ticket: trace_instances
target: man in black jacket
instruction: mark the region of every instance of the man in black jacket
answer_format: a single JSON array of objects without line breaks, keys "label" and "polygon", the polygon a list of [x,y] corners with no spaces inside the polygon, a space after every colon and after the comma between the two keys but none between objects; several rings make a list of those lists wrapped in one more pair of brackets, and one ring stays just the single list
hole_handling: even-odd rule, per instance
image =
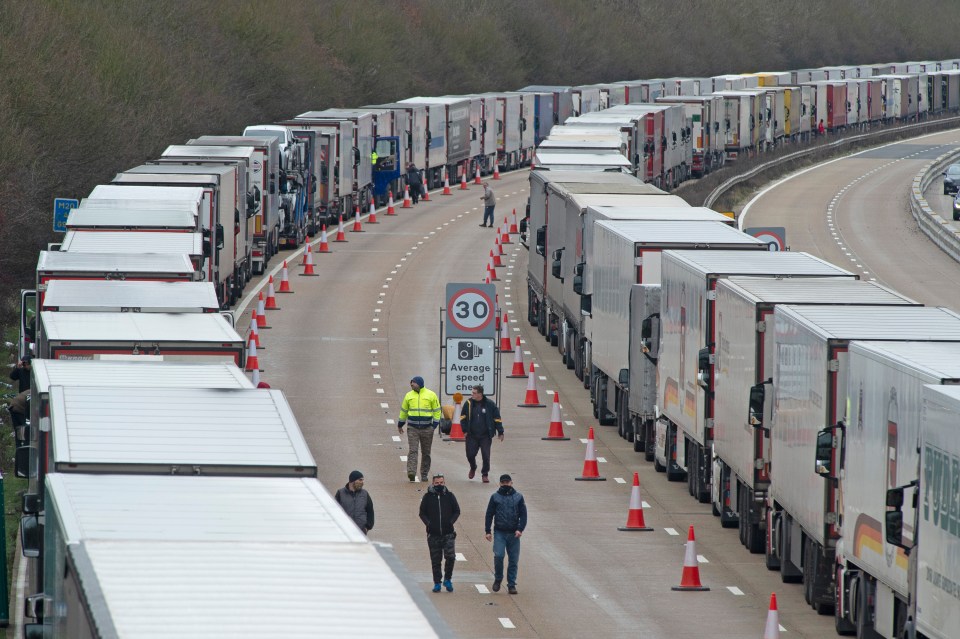
[{"label": "man in black jacket", "polygon": [[492,440],[495,435],[502,443],[504,436],[504,431],[498,407],[491,399],[485,397],[483,386],[478,385],[473,387],[471,397],[464,405],[461,412],[461,423],[466,437],[465,444],[466,456],[470,467],[468,478],[473,479],[475,475],[477,466],[476,461],[477,451],[481,453],[482,461],[481,474],[483,483],[489,483],[488,475],[490,468],[490,453]]},{"label": "man in black jacket", "polygon": [[460,508],[455,495],[446,488],[444,475],[440,472],[433,475],[433,484],[424,495],[420,503],[419,516],[426,529],[434,582],[433,592],[441,592],[441,559],[446,560],[442,576],[442,584],[448,592],[453,592],[452,577],[455,559],[455,543],[456,533],[453,527],[460,514]]},{"label": "man in black jacket", "polygon": [[500,477],[500,486],[497,492],[491,495],[485,515],[485,537],[487,541],[493,541],[494,565],[494,579],[491,590],[499,592],[503,577],[503,566],[505,553],[509,558],[507,571],[508,594],[517,594],[516,583],[520,550],[520,540],[527,523],[527,510],[523,496],[513,488],[511,475],[503,473]]},{"label": "man in black jacket", "polygon": [[365,535],[374,527],[374,509],[372,499],[369,494],[364,488],[364,476],[360,471],[355,470],[350,473],[347,484],[335,493],[335,499],[358,526]]}]

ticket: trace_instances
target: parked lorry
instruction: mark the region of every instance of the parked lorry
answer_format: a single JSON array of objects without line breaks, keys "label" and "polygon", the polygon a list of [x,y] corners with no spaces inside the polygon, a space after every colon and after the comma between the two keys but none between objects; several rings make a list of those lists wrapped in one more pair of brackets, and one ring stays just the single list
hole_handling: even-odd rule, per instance
[{"label": "parked lorry", "polygon": [[315,209],[313,205],[316,188],[314,177],[314,158],[313,141],[310,137],[296,135],[290,127],[280,125],[266,124],[245,127],[243,137],[275,138],[279,148],[278,185],[283,224],[280,228],[280,244],[296,248],[305,237],[315,232],[317,225],[314,217]]},{"label": "parked lorry", "polygon": [[164,231],[197,232],[201,230],[200,221],[192,207],[161,209],[101,208],[93,206],[73,208],[68,215],[66,223],[66,231]]},{"label": "parked lorry", "polygon": [[[210,167],[231,166],[236,167],[238,207],[239,215],[234,214],[233,253],[234,264],[245,273],[262,273],[271,258],[278,250],[278,243],[270,243],[271,236],[264,230],[263,191],[268,187],[263,170],[263,149],[250,146],[202,146],[189,145],[171,145],[162,153],[161,157],[148,163],[158,165]],[[230,242],[229,221],[225,224],[221,221],[224,231],[225,250],[227,255],[232,254],[226,242]]]},{"label": "parked lorry", "polygon": [[[394,115],[394,127],[392,135],[397,136],[401,142],[401,150],[400,171],[405,171],[408,165],[412,163],[419,169],[426,167],[428,147],[427,140],[427,106],[407,103],[389,103],[380,105],[369,105],[363,108],[375,110],[384,109],[391,111]],[[402,178],[398,188],[403,189]],[[395,191],[394,196],[399,200],[399,196]]]},{"label": "parked lorry", "polygon": [[666,472],[669,480],[687,480],[689,493],[705,504],[710,499],[712,466],[710,455],[714,433],[715,359],[718,321],[715,299],[718,280],[732,276],[855,278],[852,274],[812,255],[797,252],[729,251],[667,251],[662,258],[662,275],[661,308],[659,322],[660,345],[658,363],[658,404],[661,414],[655,425],[655,467]]},{"label": "parked lorry", "polygon": [[[957,576],[960,572],[960,515],[956,506],[957,485],[960,480],[960,444],[956,435],[957,424],[960,420],[960,394],[956,386],[926,385],[923,390],[922,410],[920,415],[919,462],[916,485],[905,484],[888,490],[884,526],[886,543],[896,546],[909,554],[908,577],[910,593],[903,616],[902,637],[909,639],[955,639],[960,623],[960,608],[957,604]],[[911,497],[913,518],[905,517],[902,506]],[[912,524],[913,540],[904,538],[903,532]]]},{"label": "parked lorry", "polygon": [[[682,208],[673,219],[646,221],[622,220],[596,221],[593,230],[592,262],[589,266],[589,276],[592,282],[588,341],[591,358],[591,397],[595,416],[604,424],[617,424],[622,436],[629,421],[629,395],[635,381],[637,389],[653,383],[653,379],[629,379],[629,344],[631,322],[638,324],[659,311],[662,258],[669,250],[698,249],[705,251],[768,251],[766,243],[723,222],[684,220]],[[635,305],[643,316],[633,318],[631,313]],[[645,303],[632,299],[639,294],[649,298]],[[646,285],[639,290],[633,285]]]},{"label": "parked lorry", "polygon": [[[440,122],[439,139],[444,142],[445,156],[439,164],[429,163],[428,168],[428,182],[431,188],[442,185],[445,177],[449,178],[451,182],[457,181],[469,172],[471,156],[471,140],[474,132],[479,124],[479,113],[476,121],[472,122],[471,98],[462,96],[447,96],[445,97],[422,97],[410,98],[400,102],[429,105],[428,113],[430,117]],[[434,125],[429,123],[431,134],[434,134]]]},{"label": "parked lorry", "polygon": [[520,92],[532,96],[533,104],[533,119],[529,123],[533,131],[534,147],[538,147],[542,141],[550,134],[554,126],[554,105],[555,97],[552,92],[541,92],[521,90]]},{"label": "parked lorry", "polygon": [[531,85],[518,90],[521,92],[544,93],[552,95],[552,121],[544,123],[545,108],[541,101],[541,108],[537,111],[540,118],[540,126],[537,131],[541,138],[549,134],[551,126],[563,124],[574,114],[573,99],[570,86],[537,85]]},{"label": "parked lorry", "polygon": [[219,303],[213,284],[208,282],[104,281],[54,280],[49,283],[41,310],[46,311],[75,312],[161,312],[189,313],[193,312],[214,313],[219,312]]},{"label": "parked lorry", "polygon": [[770,484],[770,419],[762,410],[763,398],[772,391],[772,382],[777,354],[774,343],[773,314],[777,304],[808,305],[919,305],[914,301],[876,283],[844,277],[834,278],[801,278],[733,277],[717,281],[716,292],[717,340],[719,344],[715,351],[715,388],[712,485],[711,502],[724,527],[739,527],[740,542],[754,553],[763,552],[765,545],[767,492]]},{"label": "parked lorry", "polygon": [[360,194],[354,191],[356,164],[359,160],[359,151],[355,152],[352,144],[354,124],[345,120],[332,121],[320,119],[315,121],[301,118],[281,122],[280,125],[289,126],[297,136],[309,140],[313,152],[314,182],[318,185],[314,199],[315,215],[319,224],[335,224],[340,216],[348,217],[354,213],[359,202]]},{"label": "parked lorry", "polygon": [[663,96],[657,99],[657,104],[683,104],[685,116],[690,120],[692,153],[691,160],[691,172],[693,176],[700,177],[723,165],[725,161],[724,147],[720,133],[723,109],[722,97],[713,95],[701,96],[681,95],[677,96]]},{"label": "parked lorry", "polygon": [[[775,331],[774,343],[779,357],[773,379],[773,413],[771,431],[771,465],[767,527],[767,565],[779,569],[783,581],[803,581],[806,599],[822,614],[834,613],[837,600],[837,546],[842,529],[844,443],[854,425],[843,423],[849,413],[846,386],[851,377],[849,345],[854,340],[960,342],[960,315],[946,309],[927,307],[851,307],[778,305],[774,313]],[[883,468],[873,466],[870,481],[876,481]],[[850,449],[846,461],[862,451]],[[860,400],[851,396],[850,404]]]},{"label": "parked lorry", "polygon": [[[445,168],[448,162],[448,138],[446,105],[442,103],[424,102],[424,98],[409,98],[396,103],[402,106],[407,105],[420,107],[424,110],[425,116],[423,123],[425,134],[425,159],[423,164],[418,164],[417,169],[422,170],[428,189],[435,189],[443,184]],[[454,144],[468,146],[469,140],[457,139]],[[469,108],[461,117],[466,118],[466,126],[469,127]]]},{"label": "parked lorry", "polygon": [[[902,545],[909,547],[917,542],[917,512],[912,500],[903,503],[899,510],[903,521],[894,543],[887,543],[886,536],[891,532],[885,522],[888,509],[887,492],[922,483],[920,456],[924,434],[921,430],[925,385],[960,385],[960,343],[853,341],[849,345],[848,413],[845,417],[840,456],[840,538],[836,545],[837,625],[863,634],[866,629],[885,639],[901,639],[906,626],[911,599],[910,560]],[[954,421],[953,438],[957,440]]]},{"label": "parked lorry", "polygon": [[37,309],[44,304],[46,290],[51,282],[57,280],[152,281],[196,281],[196,270],[188,256],[183,254],[112,254],[70,253],[59,251],[41,251],[37,262],[35,289],[21,290],[19,338],[18,354],[21,358],[28,353],[36,354]]},{"label": "parked lorry", "polygon": [[496,113],[497,163],[502,170],[512,170],[518,168],[524,162],[523,131],[528,124],[523,118],[523,106],[520,92],[504,92],[479,94],[484,97],[492,97],[496,102]]}]

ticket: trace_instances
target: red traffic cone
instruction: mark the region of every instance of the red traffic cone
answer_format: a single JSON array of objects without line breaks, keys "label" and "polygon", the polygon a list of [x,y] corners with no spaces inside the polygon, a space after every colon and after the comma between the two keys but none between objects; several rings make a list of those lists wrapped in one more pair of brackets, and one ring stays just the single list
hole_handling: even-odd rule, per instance
[{"label": "red traffic cone", "polygon": [[290,294],[294,293],[290,288],[288,268],[286,260],[285,260],[282,267],[281,272],[281,279],[279,288],[277,293],[286,294]]},{"label": "red traffic cone", "polygon": [[272,328],[267,323],[265,312],[265,300],[262,292],[260,292],[258,297],[257,310],[256,308],[257,316],[258,328],[263,329],[267,329]]},{"label": "red traffic cone", "polygon": [[516,337],[516,342],[514,350],[514,360],[513,367],[510,374],[506,376],[509,378],[523,378],[527,377],[525,372],[520,341],[520,336]]},{"label": "red traffic cone", "polygon": [[462,429],[461,422],[461,412],[463,404],[462,400],[455,405],[450,432],[448,436],[444,438],[444,441],[465,441],[465,435]]},{"label": "red traffic cone", "polygon": [[[325,225],[322,224],[320,241],[316,253],[331,253],[328,242],[328,238]],[[309,239],[307,243],[309,246]]]},{"label": "red traffic cone", "polygon": [[535,378],[535,366],[533,362],[531,362],[529,367],[527,388],[524,403],[518,404],[518,407],[545,407],[545,405],[540,403]]},{"label": "red traffic cone", "polygon": [[277,303],[272,274],[269,278],[267,296],[265,302],[265,310],[281,310]]},{"label": "red traffic cone", "polygon": [[498,165],[498,164],[495,160],[494,164],[493,177],[494,180],[500,180],[500,175]]},{"label": "red traffic cone", "polygon": [[360,220],[360,214],[359,205],[355,205],[355,214],[354,221],[352,229],[352,232],[364,232]]},{"label": "red traffic cone", "polygon": [[489,284],[491,283],[491,280],[489,275],[489,271],[488,271],[484,281],[484,283]]},{"label": "red traffic cone", "polygon": [[447,196],[452,195],[449,183],[449,177],[447,172],[445,169],[444,174],[444,185],[442,195]]},{"label": "red traffic cone", "polygon": [[697,557],[695,549],[695,544],[694,527],[691,525],[689,529],[684,561],[681,583],[679,586],[673,586],[670,590],[679,591],[708,591],[710,587],[705,587],[701,584]]},{"label": "red traffic cone", "polygon": [[338,228],[337,233],[333,242],[346,242],[348,241],[345,237],[343,221],[342,214],[339,217]]},{"label": "red traffic cone", "polygon": [[376,217],[375,201],[372,198],[370,201],[369,213],[367,223],[370,224],[378,224]]},{"label": "red traffic cone", "polygon": [[564,436],[560,413],[559,393],[555,391],[553,401],[551,419],[547,436],[542,438],[542,440],[567,441],[571,438]]},{"label": "red traffic cone", "polygon": [[503,227],[498,227],[497,234],[500,238],[501,244],[512,244],[512,242],[509,235],[506,231],[507,225],[507,219],[505,216]]},{"label": "red traffic cone", "polygon": [[314,269],[314,264],[312,256],[311,245],[307,244],[305,254],[305,258],[304,271],[299,275],[304,276],[319,276]]},{"label": "red traffic cone", "polygon": [[498,256],[505,256],[506,254],[503,249],[503,245],[498,236],[495,240],[495,245]]},{"label": "red traffic cone", "polygon": [[406,185],[405,188],[404,196],[402,204],[402,208],[406,209],[407,208],[412,208],[412,200],[409,191],[409,185]]},{"label": "red traffic cone", "polygon": [[305,247],[304,251],[302,255],[301,262],[300,266],[302,267],[306,266],[307,262],[307,257],[308,249],[311,244],[309,236],[307,236],[304,243]]},{"label": "red traffic cone", "polygon": [[581,476],[574,479],[578,481],[604,481],[607,479],[599,475],[598,463],[596,456],[594,438],[594,431],[592,426],[588,431],[588,439],[583,468]]},{"label": "red traffic cone", "polygon": [[487,272],[491,282],[498,281],[500,280],[497,276],[496,271],[493,264],[492,256],[488,258]]},{"label": "red traffic cone", "polygon": [[500,345],[499,349],[501,353],[509,353],[513,351],[513,349],[509,334],[508,328],[506,322],[501,323],[500,332]]},{"label": "red traffic cone", "polygon": [[248,339],[248,346],[246,358],[245,371],[248,372],[259,370],[259,366],[257,352],[257,346],[253,336],[251,334]]},{"label": "red traffic cone", "polygon": [[514,208],[512,212],[512,221],[510,225],[509,232],[511,234],[519,234],[517,218],[516,209]]},{"label": "red traffic cone", "polygon": [[254,369],[251,373],[251,381],[252,385],[256,388],[260,383],[260,377],[258,369]]},{"label": "red traffic cone", "polygon": [[423,194],[421,199],[424,201],[430,201],[429,192],[427,183],[426,174],[424,174],[423,181]]},{"label": "red traffic cone", "polygon": [[481,177],[479,162],[476,167],[475,175],[474,184],[478,185],[482,184]]},{"label": "red traffic cone", "polygon": [[461,174],[461,177],[460,190],[468,190],[467,180],[466,176],[466,172],[465,172]]},{"label": "red traffic cone", "polygon": [[396,215],[395,206],[392,190],[388,190],[388,205],[386,215],[388,216],[392,216]]},{"label": "red traffic cone", "polygon": [[651,531],[654,529],[646,526],[644,521],[643,504],[640,496],[639,485],[639,477],[636,471],[633,477],[633,485],[629,505],[627,524],[623,527],[617,527],[621,531]]},{"label": "red traffic cone", "polygon": [[256,344],[259,349],[264,349],[259,340],[259,332],[257,324],[257,318],[256,311],[254,308],[251,312],[251,320],[249,329],[248,336],[252,335]]},{"label": "red traffic cone", "polygon": [[500,255],[492,249],[489,252],[489,257],[493,266],[496,267],[503,267],[503,263],[500,259]]},{"label": "red traffic cone", "polygon": [[767,619],[763,636],[763,639],[778,639],[779,635],[779,619],[777,602],[775,593],[771,593]]}]

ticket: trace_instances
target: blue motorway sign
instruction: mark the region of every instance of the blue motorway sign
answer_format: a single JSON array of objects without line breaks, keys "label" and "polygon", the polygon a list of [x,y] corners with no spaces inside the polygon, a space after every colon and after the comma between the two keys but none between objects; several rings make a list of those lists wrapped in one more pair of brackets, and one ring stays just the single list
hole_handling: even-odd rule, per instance
[{"label": "blue motorway sign", "polygon": [[80,200],[68,198],[56,198],[54,202],[53,221],[53,231],[58,232],[65,233],[67,229],[66,225],[69,214],[73,208],[77,208]]}]

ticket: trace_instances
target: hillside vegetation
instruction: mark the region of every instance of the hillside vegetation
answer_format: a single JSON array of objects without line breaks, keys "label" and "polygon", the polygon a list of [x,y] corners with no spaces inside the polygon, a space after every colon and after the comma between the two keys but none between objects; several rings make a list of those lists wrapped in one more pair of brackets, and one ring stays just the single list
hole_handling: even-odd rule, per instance
[{"label": "hillside vegetation", "polygon": [[167,0],[0,0],[0,299],[4,314],[13,310],[13,291],[31,282],[37,251],[55,237],[50,230],[53,197],[80,197],[121,170],[157,156],[167,146],[203,134],[239,133],[246,124],[272,121],[312,109],[377,103],[411,96],[513,89],[532,83],[577,84],[640,78],[713,75],[721,73],[958,57],[954,24],[960,24],[960,2],[929,0],[725,0],[664,1],[498,0],[310,0],[226,0],[199,2]]}]

